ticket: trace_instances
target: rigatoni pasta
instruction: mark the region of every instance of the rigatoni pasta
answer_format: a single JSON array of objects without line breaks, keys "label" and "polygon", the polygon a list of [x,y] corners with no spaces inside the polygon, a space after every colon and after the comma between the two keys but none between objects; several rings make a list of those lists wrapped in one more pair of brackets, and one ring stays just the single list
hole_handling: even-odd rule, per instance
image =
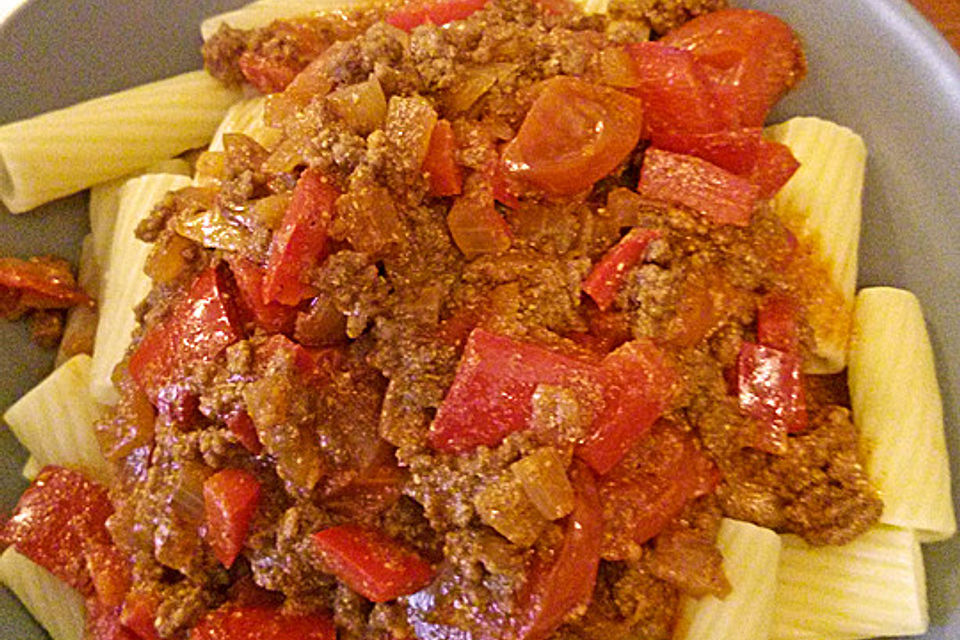
[{"label": "rigatoni pasta", "polygon": [[86,621],[86,613],[82,596],[50,572],[10,547],[0,554],[0,583],[4,584],[13,591],[31,614],[44,628],[53,640],[83,640]]},{"label": "rigatoni pasta", "polygon": [[209,39],[223,24],[238,29],[248,29],[265,26],[280,18],[288,18],[292,16],[307,15],[374,5],[378,0],[258,0],[236,10],[212,16],[203,21],[201,25],[201,34],[204,40]]},{"label": "rigatoni pasta", "polygon": [[241,96],[237,90],[226,87],[201,71],[184,74],[103,97],[0,127],[0,197],[11,212],[22,212],[44,203],[120,176],[207,143],[226,111]]}]

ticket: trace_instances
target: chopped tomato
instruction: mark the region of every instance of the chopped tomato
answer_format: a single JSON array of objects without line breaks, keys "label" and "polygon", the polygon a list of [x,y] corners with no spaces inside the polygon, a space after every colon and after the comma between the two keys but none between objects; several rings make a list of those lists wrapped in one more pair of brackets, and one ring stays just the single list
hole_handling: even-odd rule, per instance
[{"label": "chopped tomato", "polygon": [[579,607],[586,606],[592,598],[598,572],[603,528],[602,510],[596,482],[590,470],[575,461],[570,471],[570,478],[574,491],[574,508],[566,518],[564,539],[553,561],[536,560],[518,597],[517,640],[542,640],[550,636],[570,613]]},{"label": "chopped tomato", "polygon": [[787,434],[800,431],[807,427],[807,415],[804,389],[801,374],[801,360],[799,355],[770,347],[749,342],[743,342],[737,361],[737,387],[740,409],[756,421],[757,430],[751,444],[761,451],[781,455],[787,450]]},{"label": "chopped tomato", "polygon": [[154,592],[141,590],[135,588],[126,595],[120,614],[120,622],[142,640],[161,640],[160,636],[155,627],[154,622],[160,601],[159,595]]},{"label": "chopped tomato", "polygon": [[761,126],[769,110],[778,99],[805,75],[806,65],[799,41],[788,25],[778,18],[767,13],[744,9],[726,9],[702,15],[689,21],[667,34],[660,40],[662,44],[684,49],[691,52],[699,64],[706,70],[713,82],[732,94],[732,102],[737,110],[740,124],[744,126]]},{"label": "chopped tomato", "polygon": [[794,354],[799,354],[800,344],[800,337],[799,320],[800,308],[798,302],[793,298],[785,294],[771,293],[762,297],[758,306],[757,321],[757,339],[760,344]]},{"label": "chopped tomato", "polygon": [[401,542],[389,537],[377,529],[347,524],[324,529],[313,535],[314,546],[327,569],[343,581],[354,591],[375,602],[385,602],[416,592],[431,582],[435,574],[434,569],[417,552]]},{"label": "chopped tomato", "polygon": [[602,311],[607,311],[613,303],[623,285],[627,272],[641,261],[650,243],[662,235],[657,230],[634,228],[603,256],[583,281],[582,288],[595,302]]},{"label": "chopped tomato", "polygon": [[758,152],[757,161],[755,166],[748,176],[758,186],[760,198],[772,198],[785,185],[801,165],[787,146],[775,141],[763,140]]},{"label": "chopped tomato", "polygon": [[258,505],[260,496],[260,483],[252,473],[241,469],[224,469],[207,478],[203,485],[204,508],[206,527],[205,537],[223,567],[230,568],[244,545],[249,527]]},{"label": "chopped tomato", "polygon": [[639,141],[643,118],[643,107],[638,99],[611,88],[592,84],[578,78],[558,76],[543,83],[539,94],[526,116],[515,138],[507,144],[502,153],[501,162],[508,176],[524,180],[550,195],[559,196],[572,195],[586,190],[617,167],[629,154]]},{"label": "chopped tomato", "polygon": [[430,193],[436,196],[446,196],[457,195],[462,191],[463,181],[462,173],[455,157],[457,147],[452,126],[448,120],[439,119],[431,134],[428,150],[421,168],[427,174]]},{"label": "chopped tomato", "polygon": [[639,553],[639,546],[656,535],[681,512],[687,503],[714,490],[719,480],[719,474],[712,462],[701,452],[693,436],[671,422],[659,421],[646,435],[637,442],[621,462],[599,481],[600,500],[603,507],[603,539],[602,558],[609,560],[621,560],[634,557]]},{"label": "chopped tomato", "polygon": [[84,546],[84,553],[88,570],[91,576],[94,590],[98,601],[105,606],[112,608],[120,607],[123,603],[124,599],[132,584],[131,567],[129,562],[114,544],[97,541],[87,541]]},{"label": "chopped tomato", "polygon": [[287,20],[275,22],[272,28],[275,35],[281,39],[281,46],[248,50],[241,54],[238,61],[241,73],[248,82],[261,93],[268,94],[283,91],[311,61],[322,52],[324,45],[317,36],[317,31],[306,22]]},{"label": "chopped tomato", "polygon": [[42,469],[35,480],[22,494],[11,516],[0,532],[0,547],[11,545],[19,552],[32,560],[86,596],[92,596],[94,592],[84,550],[88,543],[111,544],[105,521],[114,512],[105,488],[83,476],[80,472],[56,466],[47,466]]},{"label": "chopped tomato", "polygon": [[255,426],[248,412],[243,410],[237,410],[227,415],[225,421],[228,428],[237,438],[240,443],[250,452],[257,456],[262,451],[263,446],[258,437]]},{"label": "chopped tomato", "polygon": [[84,638],[88,640],[138,640],[137,635],[123,625],[121,621],[121,613],[118,607],[110,606],[94,598],[88,598],[85,603],[86,615],[85,633]]},{"label": "chopped tomato", "polygon": [[763,145],[762,132],[759,127],[728,129],[705,133],[696,133],[672,131],[661,132],[654,136],[653,145],[658,148],[675,153],[696,156],[726,170],[741,176],[749,176],[757,165],[760,149]]},{"label": "chopped tomato", "polygon": [[747,180],[697,157],[650,148],[645,152],[638,189],[642,196],[685,206],[700,212],[710,221],[717,224],[748,225],[759,194],[758,186]]},{"label": "chopped tomato", "polygon": [[26,260],[9,257],[0,258],[0,290],[9,290],[16,293],[17,303],[9,310],[0,307],[0,313],[21,311],[25,308],[64,308],[91,303],[90,298],[80,289],[65,263],[53,259],[33,258]]},{"label": "chopped tomato", "polygon": [[245,79],[255,88],[262,93],[267,94],[283,91],[297,76],[300,69],[293,65],[289,61],[273,59],[251,51],[247,51],[240,55],[238,62],[240,70]]},{"label": "chopped tomato", "polygon": [[735,125],[733,117],[722,108],[709,77],[690,52],[666,45],[661,41],[630,44],[627,49],[636,64],[637,84],[633,91],[642,101],[644,117],[644,137],[656,139],[660,135],[680,132],[689,133],[709,133],[729,128]]},{"label": "chopped tomato", "polygon": [[281,334],[271,336],[268,340],[257,347],[255,354],[258,371],[264,371],[271,366],[271,362],[277,357],[288,358],[294,369],[304,382],[312,385],[320,384],[329,379],[333,371],[340,366],[342,354],[337,347],[321,348],[309,348],[299,344]]},{"label": "chopped tomato", "polygon": [[237,285],[241,306],[254,323],[268,333],[279,333],[290,334],[294,328],[297,312],[297,308],[276,302],[264,302],[263,285],[265,269],[253,261],[236,254],[231,254],[227,259]]},{"label": "chopped tomato", "polygon": [[469,336],[453,382],[437,413],[428,436],[429,443],[434,449],[449,453],[464,453],[481,445],[495,446],[506,436],[527,427],[532,411],[532,398],[539,384],[566,386],[583,398],[597,397],[601,390],[600,378],[595,364],[530,342],[521,341],[477,328]]},{"label": "chopped tomato", "polygon": [[667,361],[664,353],[648,340],[634,340],[624,344],[606,356],[601,362],[600,371],[604,383],[603,408],[594,422],[593,433],[576,449],[576,455],[587,463],[600,475],[608,473],[656,421],[667,407],[675,389],[677,375],[674,369]]},{"label": "chopped tomato", "polygon": [[263,303],[278,302],[292,307],[315,294],[314,289],[300,279],[311,270],[321,263],[328,253],[328,228],[339,191],[326,180],[320,171],[310,168],[302,173],[294,189],[292,198],[279,229],[274,233],[269,252],[263,283]]},{"label": "chopped tomato", "polygon": [[176,303],[166,319],[149,329],[135,349],[130,359],[129,370],[137,385],[156,403],[161,391],[166,385],[177,382],[188,364],[212,360],[225,348],[240,339],[242,334],[233,296],[225,272],[217,267],[211,267],[198,275],[185,295]]},{"label": "chopped tomato", "polygon": [[443,25],[456,20],[464,19],[486,6],[488,0],[412,0],[389,14],[385,19],[387,23],[406,31],[410,31],[417,26],[429,23],[437,25]]},{"label": "chopped tomato", "polygon": [[278,607],[228,605],[207,614],[189,633],[189,640],[336,640],[336,631],[332,618],[325,614],[286,614]]}]

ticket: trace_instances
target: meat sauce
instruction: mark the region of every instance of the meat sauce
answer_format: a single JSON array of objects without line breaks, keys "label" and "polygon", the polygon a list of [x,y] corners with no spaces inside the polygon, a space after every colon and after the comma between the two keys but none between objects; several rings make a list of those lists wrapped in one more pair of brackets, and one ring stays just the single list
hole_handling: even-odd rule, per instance
[{"label": "meat sauce", "polygon": [[[204,47],[207,67],[226,82],[248,82],[270,95],[264,113],[277,134],[267,147],[242,134],[227,135],[224,151],[200,156],[198,185],[170,194],[138,231],[156,246],[147,266],[156,287],[138,311],[142,326],[115,377],[123,399],[97,430],[117,473],[108,528],[119,551],[133,562],[130,603],[143,603],[160,638],[217,637],[231,606],[262,612],[279,606],[290,620],[332,619],[340,638],[669,638],[681,596],[723,595],[729,589],[714,542],[721,516],[744,519],[821,544],[843,544],[878,520],[881,503],[865,477],[842,377],[785,376],[793,422],[773,428],[737,394],[750,381],[749,358],[777,354],[785,371],[815,349],[803,311],[810,300],[837,300],[820,266],[774,215],[767,194],[753,197],[747,210],[719,220],[696,205],[653,194],[651,117],[655,114],[621,66],[648,33],[667,34],[693,16],[721,8],[717,2],[614,3],[609,16],[586,16],[557,4],[490,0],[448,25],[405,28],[403,9],[281,22],[251,33],[224,28]],[[786,334],[772,334],[761,317],[772,306],[788,318]],[[790,61],[783,91],[803,77],[802,56]],[[578,117],[604,126],[578,130]]]}]

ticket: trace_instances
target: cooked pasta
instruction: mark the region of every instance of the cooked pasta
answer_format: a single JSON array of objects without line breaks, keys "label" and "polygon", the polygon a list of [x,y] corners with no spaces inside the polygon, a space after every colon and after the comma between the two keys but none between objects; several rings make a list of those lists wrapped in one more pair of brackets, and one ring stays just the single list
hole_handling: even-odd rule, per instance
[{"label": "cooked pasta", "polygon": [[83,640],[86,620],[83,598],[80,594],[52,574],[11,547],[6,549],[0,556],[0,583],[5,584],[19,599],[33,616],[49,634],[52,640]]},{"label": "cooked pasta", "polygon": [[301,15],[306,15],[373,5],[378,0],[258,0],[239,9],[209,17],[201,23],[201,34],[204,40],[208,39],[224,24],[239,29],[248,29],[265,26],[277,19]]}]

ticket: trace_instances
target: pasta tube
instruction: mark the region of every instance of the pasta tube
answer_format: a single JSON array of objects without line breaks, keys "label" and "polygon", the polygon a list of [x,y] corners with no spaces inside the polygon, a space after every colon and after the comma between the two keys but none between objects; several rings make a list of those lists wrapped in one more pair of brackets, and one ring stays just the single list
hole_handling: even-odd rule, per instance
[{"label": "pasta tube", "polygon": [[821,640],[825,638],[870,638],[881,636],[922,634],[927,630],[928,620],[924,566],[919,542],[914,531],[880,525],[852,542],[842,546],[812,547],[796,536],[784,534],[780,561],[772,640]]},{"label": "pasta tube", "polygon": [[239,91],[226,87],[202,71],[184,74],[103,97],[0,127],[0,197],[11,212],[22,212],[44,203],[131,172],[189,149],[206,145],[226,111],[240,96]]},{"label": "pasta tube", "polygon": [[24,465],[21,471],[22,477],[31,483],[35,479],[43,467],[33,455],[30,455]]},{"label": "pasta tube", "polygon": [[84,639],[85,623],[85,610],[82,596],[48,571],[9,546],[0,557],[0,581],[12,591],[49,634],[52,640],[80,640]]},{"label": "pasta tube", "polygon": [[277,19],[359,8],[375,4],[376,0],[259,0],[235,10],[209,17],[201,23],[201,34],[205,42],[225,24],[238,29],[251,29],[266,26]]},{"label": "pasta tube", "polygon": [[808,318],[813,330],[815,345],[814,359],[804,364],[807,373],[837,373],[846,367],[850,325],[857,273],[857,261],[861,216],[861,199],[866,163],[866,148],[862,139],[848,128],[817,118],[802,117],[770,127],[765,131],[765,136],[788,146],[802,165],[774,199],[775,210],[786,226],[812,248],[815,256],[825,265],[839,300],[816,299],[808,305]]},{"label": "pasta tube", "polygon": [[869,475],[881,493],[885,506],[881,522],[917,529],[922,542],[946,539],[956,533],[956,521],[951,498],[951,480],[945,440],[941,398],[937,382],[933,353],[918,300],[908,291],[886,287],[874,287],[860,291],[856,299],[848,378],[854,419],[868,448],[867,467]]},{"label": "pasta tube", "polygon": [[111,381],[113,370],[123,357],[136,324],[134,308],[149,292],[152,282],[142,270],[151,247],[134,236],[135,228],[168,191],[188,186],[191,181],[187,176],[163,174],[149,174],[129,180],[120,190],[116,225],[108,259],[109,267],[104,275],[100,305],[100,318],[95,341],[91,373],[90,390],[96,400],[104,404],[114,404],[119,397]]},{"label": "pasta tube", "polygon": [[741,640],[767,640],[772,623],[777,576],[772,568],[777,566],[781,549],[781,538],[773,531],[742,521],[724,519],[719,530],[717,543],[723,555],[723,568],[733,590],[722,600],[712,596],[696,599],[687,599],[684,603],[675,636],[678,640],[719,640],[736,637]]},{"label": "pasta tube", "polygon": [[270,148],[283,133],[279,130],[267,126],[263,120],[264,108],[266,101],[265,95],[239,102],[230,108],[218,128],[209,147],[210,151],[224,151],[223,136],[227,133],[242,133],[248,135],[266,148]]},{"label": "pasta tube", "polygon": [[9,408],[4,415],[4,419],[20,442],[29,450],[39,467],[52,464],[80,469],[99,482],[108,483],[110,476],[109,466],[101,453],[93,425],[102,410],[89,394],[91,359],[88,355],[78,355],[66,362]]}]

